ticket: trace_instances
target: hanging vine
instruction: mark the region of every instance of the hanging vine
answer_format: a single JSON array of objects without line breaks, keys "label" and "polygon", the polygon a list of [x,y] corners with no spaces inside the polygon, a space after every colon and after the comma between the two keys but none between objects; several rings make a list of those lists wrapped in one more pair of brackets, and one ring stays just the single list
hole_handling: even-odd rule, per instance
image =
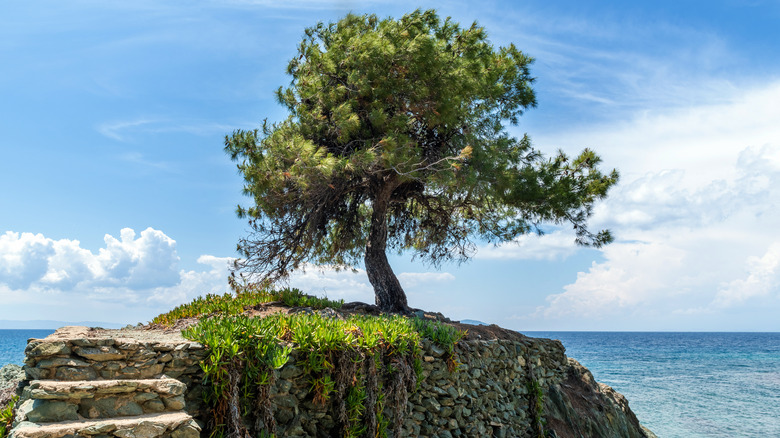
[{"label": "hanging vine", "polygon": [[544,410],[544,393],[536,377],[530,358],[526,359],[527,365],[528,381],[527,386],[529,394],[529,406],[531,417],[531,421],[534,435],[538,438],[545,438],[544,420],[543,416]]},{"label": "hanging vine", "polygon": [[[449,352],[447,362],[455,363],[453,347],[462,334],[453,328],[437,322],[410,319],[399,316],[386,317],[352,316],[345,318],[325,317],[317,313],[292,315],[275,314],[261,319],[237,316],[207,318],[182,332],[184,336],[208,347],[209,355],[202,365],[209,390],[206,400],[212,410],[208,427],[212,437],[242,438],[259,435],[272,436],[277,432],[269,390],[274,378],[273,370],[281,368],[287,362],[293,350],[297,352],[298,362],[310,384],[311,401],[323,405],[331,403],[340,437],[384,436],[391,425],[395,437],[400,434],[410,393],[416,390],[420,371],[420,339],[425,336]],[[392,425],[384,417],[385,402],[389,403],[393,418]]]}]

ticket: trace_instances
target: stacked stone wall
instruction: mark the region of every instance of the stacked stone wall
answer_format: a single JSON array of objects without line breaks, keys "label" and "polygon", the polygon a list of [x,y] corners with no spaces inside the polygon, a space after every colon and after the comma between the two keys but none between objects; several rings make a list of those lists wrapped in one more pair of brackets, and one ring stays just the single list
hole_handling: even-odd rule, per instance
[{"label": "stacked stone wall", "polygon": [[[24,369],[28,381],[56,380],[60,382],[110,380],[144,380],[166,378],[175,379],[187,386],[182,395],[161,394],[141,384],[141,389],[125,390],[114,388],[118,394],[135,397],[135,402],[140,402],[142,412],[172,410],[176,406],[183,404],[187,412],[195,416],[201,415],[202,405],[202,371],[199,364],[207,353],[201,344],[190,342],[146,342],[135,339],[115,338],[73,338],[75,339],[30,340],[25,351],[26,356]],[[107,394],[111,393],[111,388],[102,390]],[[184,397],[184,403],[180,402],[178,397]],[[142,391],[145,395],[134,394]],[[114,394],[115,399],[122,396]],[[74,396],[70,399],[79,399]]]},{"label": "stacked stone wall", "polygon": [[[402,436],[451,437],[468,437],[483,436],[514,437],[533,436],[533,396],[529,390],[529,383],[533,378],[542,388],[558,382],[564,377],[566,359],[561,342],[542,339],[526,338],[520,341],[499,340],[479,341],[461,341],[456,347],[458,367],[451,371],[443,350],[429,342],[422,344],[422,379],[417,390],[410,395],[403,421]],[[297,362],[299,358],[294,352],[287,364],[275,373],[274,384],[269,392],[277,425],[277,436],[302,437],[328,437],[339,435],[332,404],[317,404],[310,389],[310,382]],[[392,422],[392,409],[385,403],[384,417]],[[382,385],[387,388],[390,383],[385,380]]]},{"label": "stacked stone wall", "polygon": [[[462,340],[456,346],[457,367],[454,371],[443,349],[424,340],[422,347],[422,376],[417,391],[410,394],[402,422],[401,436],[452,437],[537,437],[543,421],[560,431],[549,436],[639,437],[652,436],[641,428],[622,397],[610,396],[611,391],[578,384],[584,372],[575,373],[577,364],[566,357],[560,341],[524,337],[516,333],[512,340]],[[96,421],[85,426],[84,432],[97,428],[114,431],[113,436],[122,436],[124,411],[141,419],[151,415],[167,415],[165,424],[143,422],[133,430],[150,429],[148,437],[190,437],[209,422],[208,411],[203,404],[203,374],[200,364],[207,352],[200,344],[181,339],[163,342],[123,338],[108,332],[99,337],[58,337],[29,341],[26,351],[25,369],[27,382],[22,398],[28,406],[22,410],[20,420],[26,415],[53,415],[47,421],[76,419]],[[286,365],[275,371],[269,394],[279,437],[329,437],[339,435],[333,400],[323,405],[315,402],[310,380],[300,365],[298,356],[294,351]],[[53,436],[46,426],[11,435],[21,437]],[[175,412],[182,407],[200,424],[193,423]],[[393,422],[391,402],[385,401],[384,417]],[[385,373],[381,383],[387,389],[392,373]],[[588,418],[582,419],[585,404]],[[543,405],[545,419],[539,417]],[[606,421],[605,417],[619,419]]]},{"label": "stacked stone wall", "polygon": [[534,380],[544,387],[557,383],[564,377],[565,356],[563,346],[557,341],[527,338],[521,341],[498,340],[461,342],[456,346],[457,356],[462,363],[455,372],[449,372],[446,362],[441,359],[442,351],[432,345],[425,345],[423,360],[423,380],[417,393],[411,395],[409,406],[410,414],[404,424],[406,436],[455,437],[494,436],[501,437],[514,437],[533,436],[534,410],[534,395],[529,389],[529,383]]}]

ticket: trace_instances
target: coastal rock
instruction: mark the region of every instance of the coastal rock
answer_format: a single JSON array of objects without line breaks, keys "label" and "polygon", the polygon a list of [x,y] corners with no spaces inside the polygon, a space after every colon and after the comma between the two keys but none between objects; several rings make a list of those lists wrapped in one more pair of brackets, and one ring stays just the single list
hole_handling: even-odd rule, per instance
[{"label": "coastal rock", "polygon": [[14,364],[9,364],[0,368],[0,390],[4,389],[11,385],[15,386],[20,381],[24,379],[25,374],[21,366]]},{"label": "coastal rock", "polygon": [[18,384],[24,380],[25,374],[21,366],[13,364],[9,364],[0,368],[0,410],[2,410],[12,399],[16,394]]},{"label": "coastal rock", "polygon": [[574,359],[568,358],[565,377],[562,381],[550,387],[545,398],[545,415],[547,427],[555,432],[557,438],[577,438],[581,437],[600,438],[657,438],[652,432],[640,425],[639,421],[629,407],[625,397],[607,385],[596,382],[591,373]]}]

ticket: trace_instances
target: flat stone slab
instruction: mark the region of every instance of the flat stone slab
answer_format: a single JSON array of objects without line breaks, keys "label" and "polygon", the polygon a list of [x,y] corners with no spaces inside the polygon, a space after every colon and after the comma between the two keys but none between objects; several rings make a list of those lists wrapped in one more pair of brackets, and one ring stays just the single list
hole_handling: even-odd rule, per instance
[{"label": "flat stone slab", "polygon": [[184,396],[186,385],[175,379],[165,378],[163,379],[125,380],[65,381],[37,380],[31,382],[22,395],[22,401],[17,411],[17,420],[38,423],[48,423],[82,419],[101,419],[179,411],[186,407]]},{"label": "flat stone slab", "polygon": [[12,430],[9,438],[57,438],[69,436],[86,436],[105,435],[123,438],[154,438],[158,437],[187,438],[199,438],[200,428],[190,415],[183,412],[175,412],[171,413],[149,414],[132,417],[95,420],[87,420],[67,421],[43,425],[23,421]]},{"label": "flat stone slab", "polygon": [[141,328],[131,327],[120,329],[109,329],[93,328],[82,326],[66,326],[58,329],[52,334],[45,338],[48,342],[67,341],[77,339],[100,340],[112,340],[112,343],[120,344],[123,342],[136,343],[140,342],[149,343],[171,344],[174,347],[179,344],[192,342],[181,336],[180,330],[169,329],[167,330],[153,329],[153,330]]},{"label": "flat stone slab", "polygon": [[155,379],[123,380],[64,381],[44,380],[33,380],[27,389],[31,399],[42,400],[68,400],[90,398],[110,395],[143,392],[155,393],[162,397],[182,395],[186,389],[186,385],[176,379],[167,378]]}]

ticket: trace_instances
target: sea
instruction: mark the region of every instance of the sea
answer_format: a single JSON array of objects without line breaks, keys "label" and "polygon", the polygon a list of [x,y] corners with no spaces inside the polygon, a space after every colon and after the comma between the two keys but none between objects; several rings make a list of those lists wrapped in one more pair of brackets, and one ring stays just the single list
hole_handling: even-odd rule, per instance
[{"label": "sea", "polygon": [[[602,332],[523,332],[529,336],[559,339],[566,348],[568,356],[576,359],[592,372],[597,381],[610,385],[625,396],[640,422],[662,438],[734,437],[759,438],[780,438],[780,333]],[[27,338],[43,338],[54,331],[50,330],[0,330],[0,365],[8,363],[22,364]]]},{"label": "sea", "polygon": [[0,367],[9,364],[23,365],[24,359],[24,352],[28,339],[33,338],[41,339],[53,333],[55,330],[29,329],[0,329]]},{"label": "sea", "polygon": [[591,371],[597,381],[607,384],[627,397],[630,406],[642,424],[662,438],[735,437],[780,438],[780,333],[602,332],[523,332],[529,336],[559,339],[565,347],[567,356],[574,358]]}]

